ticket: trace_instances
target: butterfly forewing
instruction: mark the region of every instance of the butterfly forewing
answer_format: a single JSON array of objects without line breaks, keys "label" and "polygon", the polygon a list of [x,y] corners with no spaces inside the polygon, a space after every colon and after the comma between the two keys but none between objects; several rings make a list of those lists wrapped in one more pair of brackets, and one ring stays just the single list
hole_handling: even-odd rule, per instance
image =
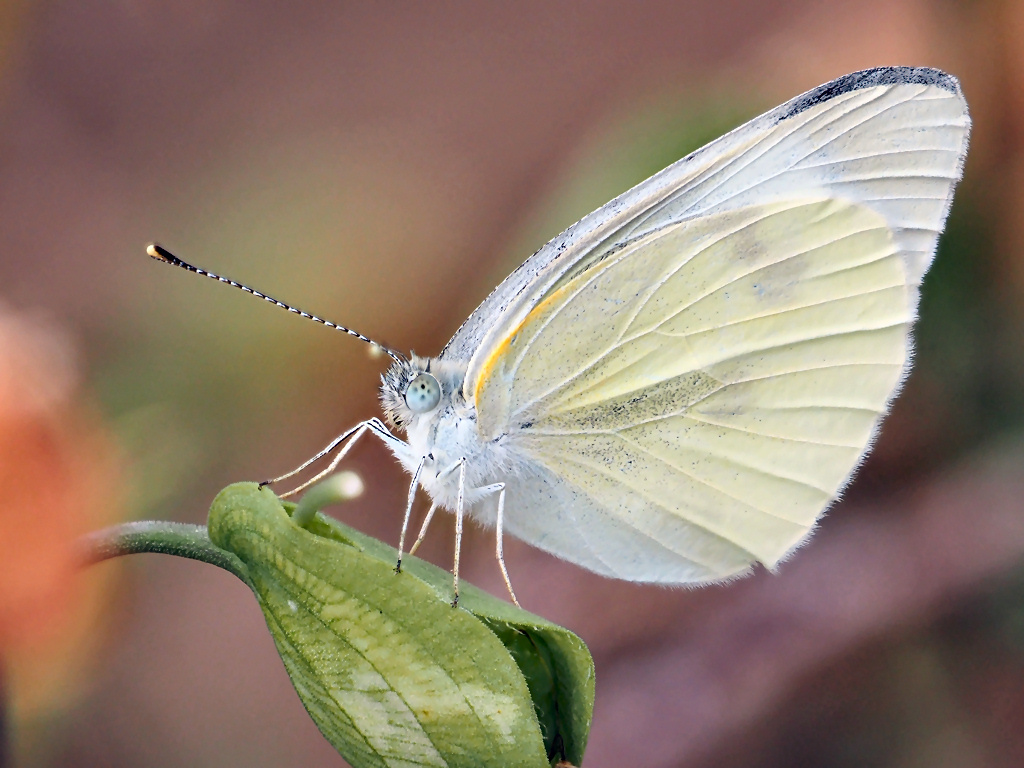
[{"label": "butterfly forewing", "polygon": [[965,102],[954,78],[932,69],[888,68],[852,74],[811,91],[747,123],[660,172],[581,220],[542,248],[494,291],[448,344],[442,356],[470,360],[466,389],[472,390],[486,358],[545,296],[625,243],[684,219],[785,199],[805,197],[835,197],[862,203],[883,215],[907,264],[910,286],[917,286],[930,264],[963,163],[970,123]]}]

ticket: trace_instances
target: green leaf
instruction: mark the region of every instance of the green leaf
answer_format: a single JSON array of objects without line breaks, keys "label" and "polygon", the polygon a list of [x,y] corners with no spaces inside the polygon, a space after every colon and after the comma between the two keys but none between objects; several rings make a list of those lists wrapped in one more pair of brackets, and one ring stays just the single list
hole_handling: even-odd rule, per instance
[{"label": "green leaf", "polygon": [[586,745],[594,692],[593,662],[584,644],[571,632],[465,584],[461,590],[459,608],[450,607],[452,583],[448,573],[414,557],[404,558],[402,574],[394,573],[395,549],[319,514],[301,528],[288,517],[295,505],[284,505],[272,492],[249,483],[229,486],[216,497],[208,517],[210,540],[245,563],[246,574],[300,698],[323,734],[353,766],[546,766],[562,760],[579,766]]}]

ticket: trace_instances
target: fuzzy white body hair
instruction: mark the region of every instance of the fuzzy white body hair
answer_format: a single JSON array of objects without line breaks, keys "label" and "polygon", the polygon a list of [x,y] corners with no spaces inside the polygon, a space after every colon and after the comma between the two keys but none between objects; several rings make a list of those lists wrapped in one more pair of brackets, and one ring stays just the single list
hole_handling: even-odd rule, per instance
[{"label": "fuzzy white body hair", "polygon": [[[484,524],[494,525],[495,503],[480,503],[483,499],[495,496],[476,489],[508,479],[510,465],[527,459],[511,454],[503,437],[485,442],[479,433],[475,406],[464,398],[461,391],[467,364],[435,358],[424,359],[414,355],[410,363],[411,370],[398,380],[404,381],[421,372],[428,372],[436,378],[441,387],[441,400],[435,410],[422,414],[414,413],[400,402],[394,410],[385,409],[391,423],[405,430],[407,445],[389,443],[392,452],[411,476],[423,462],[419,484],[439,506],[453,513],[457,511],[460,472],[452,469],[461,459],[465,459],[465,503],[467,512]],[[387,379],[381,397],[387,402]]]}]

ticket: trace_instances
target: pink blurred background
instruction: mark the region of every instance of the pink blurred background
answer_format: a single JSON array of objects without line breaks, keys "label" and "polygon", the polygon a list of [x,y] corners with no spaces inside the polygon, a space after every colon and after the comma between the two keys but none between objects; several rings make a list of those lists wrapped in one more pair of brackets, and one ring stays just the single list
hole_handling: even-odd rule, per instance
[{"label": "pink blurred background", "polygon": [[[488,291],[547,238],[627,187],[754,114],[847,71],[884,64],[934,65],[960,76],[975,122],[971,154],[937,264],[925,285],[916,369],[857,483],[782,573],[699,591],[672,591],[606,581],[509,540],[508,567],[525,606],[580,633],[595,655],[599,684],[588,766],[1024,766],[1024,182],[1024,4],[1007,0],[881,0],[388,4],[94,1],[0,4],[0,478],[6,502],[0,514],[0,650],[7,764],[29,766],[344,765],[308,719],[290,685],[255,604],[243,585],[206,565],[147,555],[76,576],[68,561],[75,535],[115,520],[152,517],[201,522],[213,493],[231,481],[266,477],[296,465],[345,427],[376,412],[377,361],[361,345],[145,257],[144,245],[156,239],[182,256],[403,349],[434,354]],[[367,494],[334,512],[362,530],[395,542],[407,482],[381,447],[367,441],[349,462],[366,479]],[[467,578],[501,595],[489,534],[473,529],[463,550]],[[451,558],[451,521],[443,521],[421,552],[444,566]]]}]

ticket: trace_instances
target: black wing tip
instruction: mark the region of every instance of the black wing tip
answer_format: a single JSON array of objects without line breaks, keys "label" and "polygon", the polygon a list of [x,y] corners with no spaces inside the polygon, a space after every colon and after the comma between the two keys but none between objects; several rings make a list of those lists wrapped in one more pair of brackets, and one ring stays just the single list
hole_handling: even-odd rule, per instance
[{"label": "black wing tip", "polygon": [[794,116],[814,106],[846,93],[875,86],[904,84],[919,85],[933,85],[957,95],[962,95],[960,84],[956,77],[937,69],[925,67],[890,66],[868,69],[848,74],[824,84],[792,100],[778,118],[778,122]]}]

